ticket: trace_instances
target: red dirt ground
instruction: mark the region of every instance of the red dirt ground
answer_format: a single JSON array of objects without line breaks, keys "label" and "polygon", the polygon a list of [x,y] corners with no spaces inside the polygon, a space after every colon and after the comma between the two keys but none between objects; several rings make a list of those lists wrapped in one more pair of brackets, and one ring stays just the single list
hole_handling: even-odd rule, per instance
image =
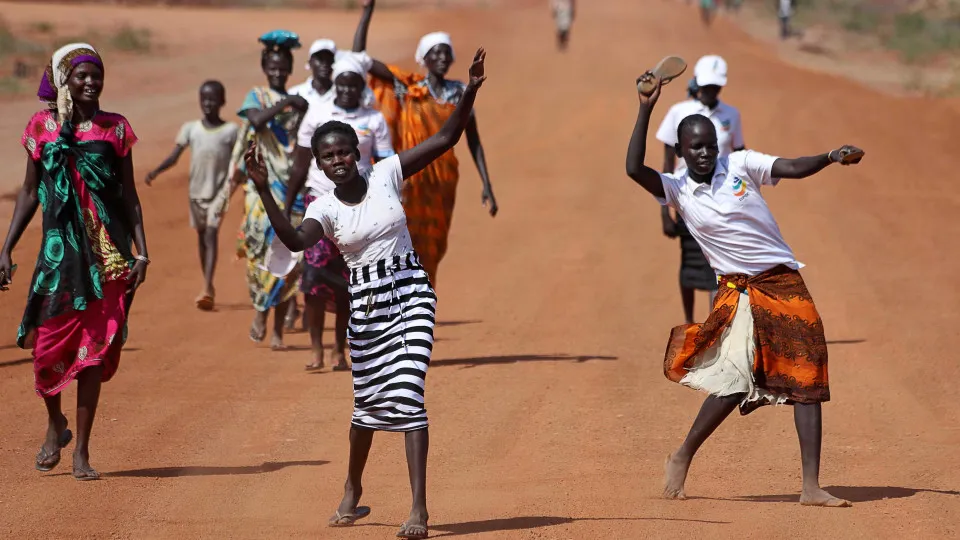
[{"label": "red dirt ground", "polygon": [[[479,183],[467,157],[449,255],[440,270],[438,342],[429,378],[428,405],[432,422],[429,492],[433,536],[499,538],[956,538],[960,516],[960,430],[954,394],[960,338],[957,244],[960,202],[953,180],[958,111],[944,102],[883,96],[849,81],[785,66],[768,45],[753,41],[724,21],[701,33],[696,11],[670,2],[583,2],[568,55],[555,53],[548,9],[378,12],[369,43],[374,55],[409,66],[418,35],[441,28],[452,32],[462,59],[477,45],[488,47],[488,78],[477,109],[502,214],[492,221],[480,205]],[[142,191],[153,266],[133,312],[130,339],[118,376],[104,388],[92,449],[105,481],[81,484],[69,477],[67,463],[48,476],[33,471],[32,462],[45,430],[44,405],[33,393],[29,354],[12,345],[38,240],[34,225],[14,254],[23,271],[12,290],[0,297],[0,448],[0,538],[389,538],[407,514],[410,497],[400,436],[377,436],[363,498],[374,512],[362,527],[332,530],[324,526],[340,498],[346,463],[352,382],[346,373],[303,374],[308,338],[292,335],[293,352],[275,353],[246,339],[250,310],[240,267],[229,260],[239,214],[234,210],[223,229],[218,313],[197,313],[191,303],[201,284],[187,217],[185,165]],[[826,406],[822,483],[857,504],[843,511],[799,507],[799,453],[789,408],[731,419],[703,449],[687,483],[689,502],[659,500],[663,459],[683,438],[703,396],[664,380],[660,364],[668,330],[682,318],[676,282],[679,247],[659,234],[657,204],[624,176],[623,157],[637,108],[633,78],[665,53],[697,56],[715,51],[728,58],[732,81],[724,96],[743,111],[748,146],[775,154],[800,155],[855,142],[869,152],[859,168],[831,168],[818,177],[769,190],[768,197],[788,240],[808,267],[804,272],[828,328],[834,401]],[[290,27],[310,39],[323,33],[347,44],[357,13],[140,9],[1,5],[13,23],[36,21],[150,25],[166,47],[160,55],[109,60],[105,107],[126,114],[141,138],[136,157],[140,175],[167,153],[180,123],[197,115],[196,85],[217,76],[228,86],[231,109],[259,78],[256,36],[267,28]],[[0,154],[10,166],[1,188],[7,192],[18,183],[23,166],[18,134],[37,104],[29,99],[1,105]],[[667,89],[656,118],[684,94],[682,83]],[[4,231],[12,204],[0,201]]]}]

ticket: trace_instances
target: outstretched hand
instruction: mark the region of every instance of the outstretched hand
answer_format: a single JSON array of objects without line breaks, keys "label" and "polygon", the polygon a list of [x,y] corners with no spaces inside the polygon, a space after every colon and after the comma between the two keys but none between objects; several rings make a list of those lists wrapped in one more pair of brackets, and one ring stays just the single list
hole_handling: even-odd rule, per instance
[{"label": "outstretched hand", "polygon": [[486,52],[482,46],[477,51],[469,70],[469,82],[468,86],[476,89],[480,88],[486,79],[484,65]]},{"label": "outstretched hand", "polygon": [[840,148],[831,152],[830,157],[832,161],[840,163],[842,165],[849,165],[858,164],[864,156],[864,151],[856,146],[849,145],[845,145]]},{"label": "outstretched hand", "polygon": [[266,190],[268,187],[268,174],[267,169],[262,157],[259,152],[255,140],[252,140],[249,145],[244,155],[244,160],[248,177],[254,184],[258,190]]},{"label": "outstretched hand", "polygon": [[[659,99],[663,83],[663,79],[654,75],[650,70],[637,78],[636,82],[638,87],[638,93],[641,105],[645,105],[649,107],[653,107]],[[648,96],[639,90],[640,82],[657,81],[654,89]]]}]

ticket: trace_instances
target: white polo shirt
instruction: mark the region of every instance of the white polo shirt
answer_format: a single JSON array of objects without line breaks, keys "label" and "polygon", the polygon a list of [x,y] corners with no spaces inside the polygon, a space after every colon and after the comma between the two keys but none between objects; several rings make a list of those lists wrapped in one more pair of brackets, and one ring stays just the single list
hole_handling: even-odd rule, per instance
[{"label": "white polo shirt", "polygon": [[[697,99],[691,99],[676,104],[669,109],[656,134],[656,138],[666,145],[673,146],[677,144],[677,131],[682,120],[688,116],[695,114],[701,114],[712,120],[717,132],[720,157],[729,155],[737,148],[745,147],[740,112],[734,107],[720,101],[712,111]],[[686,168],[684,160],[678,155],[678,161],[674,172],[681,173]]]},{"label": "white polo shirt", "polygon": [[783,238],[778,226],[761,194],[761,185],[775,186],[780,180],[772,177],[772,167],[777,158],[746,149],[718,159],[715,173],[710,184],[701,184],[690,178],[686,170],[681,174],[660,174],[666,198],[657,200],[662,204],[674,208],[682,217],[691,234],[698,243],[712,268],[720,275],[741,273],[754,276],[781,264],[797,270],[802,267]]},{"label": "white polo shirt", "polygon": [[[395,155],[387,122],[381,112],[368,108],[360,108],[352,111],[348,111],[337,106],[332,101],[318,107],[311,106],[301,123],[298,134],[298,146],[310,149],[312,136],[319,127],[328,121],[337,120],[352,126],[356,131],[359,141],[360,158],[357,163],[359,171],[362,175],[373,167],[373,158],[383,159]],[[311,163],[306,184],[315,197],[334,189],[335,185],[318,167],[315,159],[311,159]]]},{"label": "white polo shirt", "polygon": [[325,93],[321,94],[314,88],[312,83],[313,79],[309,78],[305,82],[290,88],[287,92],[292,95],[298,95],[307,100],[310,109],[332,103],[336,93],[333,87]]}]

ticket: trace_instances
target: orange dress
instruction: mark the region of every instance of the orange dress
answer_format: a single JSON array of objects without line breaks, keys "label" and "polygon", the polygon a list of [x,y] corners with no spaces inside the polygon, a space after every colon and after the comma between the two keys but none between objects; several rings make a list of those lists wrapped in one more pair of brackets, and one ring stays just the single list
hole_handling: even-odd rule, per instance
[{"label": "orange dress", "polygon": [[[414,249],[434,285],[439,264],[446,252],[448,235],[451,224],[459,173],[459,163],[452,148],[419,173],[407,179],[403,186],[401,196]],[[369,82],[379,106],[391,130],[394,148],[398,153],[416,146],[438,132],[453,112],[465,89],[465,84],[459,81],[446,80],[438,96],[434,94],[423,75],[406,72],[394,66],[388,66],[396,81],[392,84],[371,76]]]}]

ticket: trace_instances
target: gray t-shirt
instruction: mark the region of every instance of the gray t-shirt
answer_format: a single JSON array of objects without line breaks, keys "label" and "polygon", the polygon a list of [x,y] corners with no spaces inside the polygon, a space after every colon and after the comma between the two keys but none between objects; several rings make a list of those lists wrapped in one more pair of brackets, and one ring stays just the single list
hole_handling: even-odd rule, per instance
[{"label": "gray t-shirt", "polygon": [[190,200],[208,201],[213,200],[227,180],[232,152],[239,130],[237,124],[228,122],[214,129],[206,128],[201,119],[184,123],[177,137],[176,144],[180,146],[189,147],[191,152],[189,194]]}]

